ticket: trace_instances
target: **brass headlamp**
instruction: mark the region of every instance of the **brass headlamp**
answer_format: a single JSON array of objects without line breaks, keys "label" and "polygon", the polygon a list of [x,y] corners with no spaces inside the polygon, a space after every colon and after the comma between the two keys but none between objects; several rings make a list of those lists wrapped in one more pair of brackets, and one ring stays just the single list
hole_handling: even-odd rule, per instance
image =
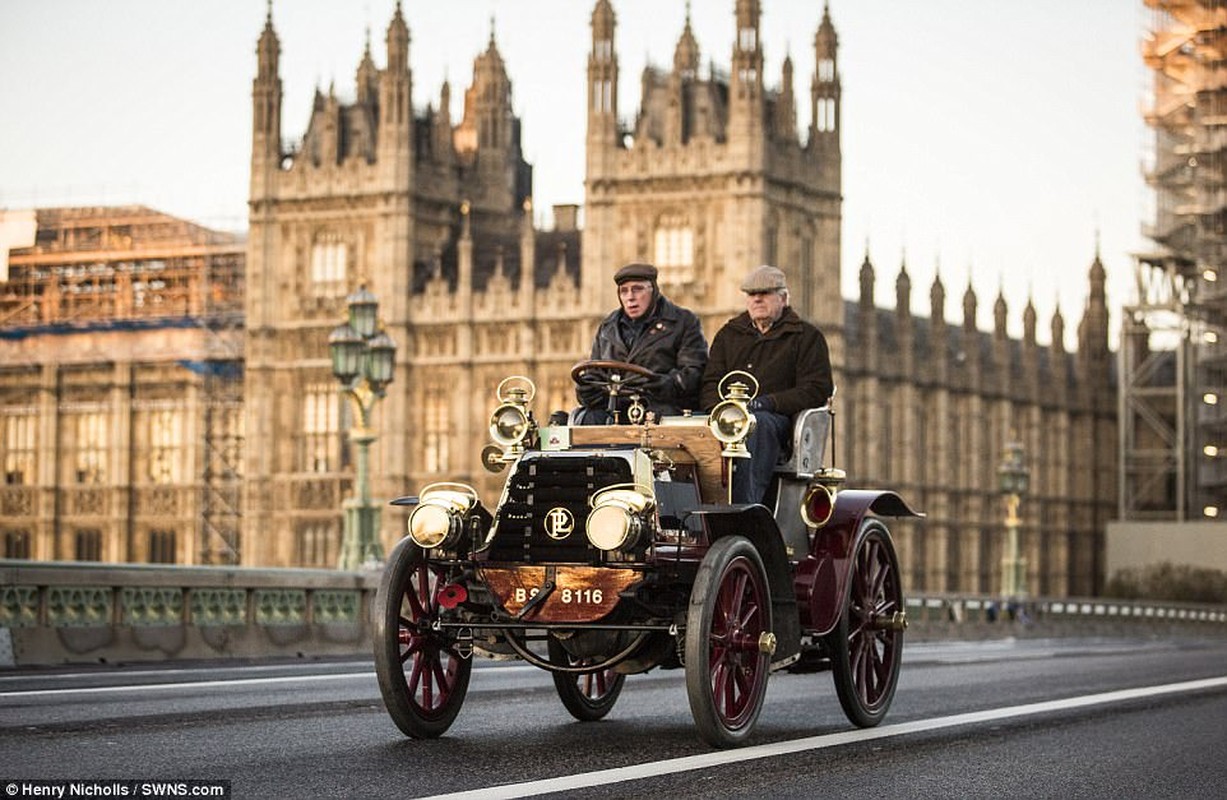
[{"label": "brass headlamp", "polygon": [[[758,383],[752,374],[741,371],[732,371],[722,378],[717,388],[722,400],[714,406],[708,417],[708,426],[717,440],[723,444],[722,456],[726,458],[747,458],[751,456],[744,442],[753,430],[756,422],[747,404],[757,395]],[[749,384],[739,378],[749,379]],[[728,383],[731,378],[739,379]]]},{"label": "brass headlamp", "polygon": [[466,484],[442,482],[428,485],[422,491],[418,504],[408,519],[408,533],[413,542],[424,549],[448,547],[456,542],[462,531],[464,518],[477,505],[478,497],[476,490]]},{"label": "brass headlamp", "polygon": [[652,501],[644,489],[634,484],[615,484],[595,493],[590,500],[591,510],[586,521],[586,534],[589,541],[594,547],[604,551],[624,550],[633,547],[637,542],[643,530],[642,514]]},{"label": "brass headlamp", "polygon": [[489,430],[493,440],[503,451],[501,461],[506,462],[513,461],[524,453],[526,442],[530,441],[536,428],[529,406],[535,395],[535,386],[530,379],[522,376],[511,376],[501,381],[496,391],[496,395],[500,403],[490,417]]}]

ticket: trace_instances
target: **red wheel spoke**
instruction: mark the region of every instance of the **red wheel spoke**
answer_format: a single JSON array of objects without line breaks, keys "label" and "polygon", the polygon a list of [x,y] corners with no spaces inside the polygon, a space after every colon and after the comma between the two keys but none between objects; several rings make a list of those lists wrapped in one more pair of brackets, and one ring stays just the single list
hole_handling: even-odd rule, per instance
[{"label": "red wheel spoke", "polygon": [[421,707],[428,712],[435,707],[434,698],[434,678],[432,669],[429,666],[424,672],[421,684]]},{"label": "red wheel spoke", "polygon": [[419,652],[414,659],[413,657],[411,670],[406,682],[410,698],[416,695],[422,676],[423,658]]},{"label": "red wheel spoke", "polygon": [[720,685],[720,692],[723,696],[723,707],[727,716],[732,717],[736,715],[736,669],[731,665],[723,664],[721,670]]},{"label": "red wheel spoke", "polygon": [[408,616],[415,621],[422,619],[426,616],[426,612],[417,594],[417,587],[410,585],[405,592],[404,598],[408,607]]},{"label": "red wheel spoke", "polygon": [[410,656],[422,652],[423,640],[421,637],[411,636],[406,643],[406,649],[401,653],[400,660],[403,664]]}]

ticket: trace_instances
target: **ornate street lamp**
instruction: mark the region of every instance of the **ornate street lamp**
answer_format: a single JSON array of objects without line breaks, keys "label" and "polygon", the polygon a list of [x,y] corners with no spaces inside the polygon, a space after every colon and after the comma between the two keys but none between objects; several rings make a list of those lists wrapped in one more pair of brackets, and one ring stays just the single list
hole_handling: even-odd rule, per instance
[{"label": "ornate street lamp", "polygon": [[377,438],[371,427],[371,412],[393,378],[396,344],[378,324],[378,302],[373,294],[363,286],[347,298],[348,322],[334,329],[328,338],[333,373],[340,382],[342,394],[349,400],[354,411],[355,424],[351,431],[351,440],[358,446],[356,496],[344,500],[343,534],[338,566],[343,570],[355,570],[366,564],[384,560],[379,535],[380,508],[371,501],[369,482],[369,447]]},{"label": "ornate street lamp", "polygon": [[1022,497],[1027,493],[1029,487],[1030,471],[1024,462],[1024,448],[1020,441],[1011,441],[1006,444],[1002,462],[998,468],[999,486],[1005,499],[1006,509],[1005,523],[1007,536],[1005,551],[1002,558],[1002,590],[1003,600],[1007,605],[1011,601],[1025,596],[1026,559],[1019,556],[1019,532],[1020,520],[1018,512]]}]

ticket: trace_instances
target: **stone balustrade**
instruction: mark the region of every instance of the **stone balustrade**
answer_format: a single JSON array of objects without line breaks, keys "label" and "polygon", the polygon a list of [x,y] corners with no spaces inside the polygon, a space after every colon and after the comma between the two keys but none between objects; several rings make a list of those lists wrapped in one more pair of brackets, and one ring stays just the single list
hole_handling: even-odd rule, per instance
[{"label": "stone balustrade", "polygon": [[0,666],[75,663],[113,663],[174,659],[287,656],[312,657],[370,652],[370,610],[379,574],[320,570],[166,566],[0,560]]},{"label": "stone balustrade", "polygon": [[[185,659],[350,656],[371,654],[371,607],[380,572],[113,564],[0,560],[0,667],[92,663],[117,663]],[[1176,603],[1069,598],[1039,598],[1003,605],[998,597],[962,595],[921,595],[906,598],[910,639],[953,639],[1031,636],[1227,635],[1227,607]]]}]

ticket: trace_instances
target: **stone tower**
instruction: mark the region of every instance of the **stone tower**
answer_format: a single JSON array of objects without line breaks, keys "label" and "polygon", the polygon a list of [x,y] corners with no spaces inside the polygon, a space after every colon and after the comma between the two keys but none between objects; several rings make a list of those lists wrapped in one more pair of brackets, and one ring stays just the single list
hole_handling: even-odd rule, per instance
[{"label": "stone tower", "polygon": [[[451,124],[451,86],[443,85],[437,109],[414,110],[409,30],[398,2],[385,36],[385,67],[377,68],[368,39],[350,98],[317,88],[305,133],[294,147],[282,147],[280,46],[270,14],[257,46],[257,74],[252,88],[253,116],[249,236],[246,279],[246,529],[253,532],[243,553],[245,563],[329,565],[339,536],[336,511],[352,480],[346,435],[353,422],[331,373],[326,337],[345,315],[345,297],[364,285],[377,296],[383,325],[399,346],[394,380],[375,414],[380,437],[372,452],[375,497],[401,494],[419,472],[457,472],[447,437],[468,426],[468,398],[455,399],[470,379],[472,334],[454,325],[470,316],[472,291],[499,276],[516,283],[526,266],[532,284],[534,241],[524,235],[533,175],[520,150],[520,123],[511,110],[511,85],[492,32],[486,49],[475,59],[473,83],[465,92],[462,121]],[[433,347],[450,356],[450,370],[418,369]],[[435,322],[452,324],[444,342],[435,332]],[[472,446],[466,438],[455,449]]]},{"label": "stone tower", "polygon": [[650,260],[660,269],[663,292],[700,314],[709,337],[727,317],[744,309],[738,286],[745,272],[761,263],[775,263],[788,274],[794,308],[826,331],[837,364],[842,363],[843,311],[840,296],[840,240],[841,194],[837,37],[825,8],[814,39],[817,68],[811,80],[811,121],[804,142],[798,134],[791,58],[785,59],[779,87],[769,89],[763,73],[764,45],[760,33],[760,0],[736,0],[729,73],[713,66],[701,71],[700,51],[687,14],[669,70],[648,66],[642,75],[640,106],[632,124],[620,125],[617,102],[619,73],[614,10],[609,0],[597,0],[591,18],[592,43],[588,64],[586,223],[582,272],[584,297],[592,310],[608,304],[609,277],[618,266],[632,260]]}]

